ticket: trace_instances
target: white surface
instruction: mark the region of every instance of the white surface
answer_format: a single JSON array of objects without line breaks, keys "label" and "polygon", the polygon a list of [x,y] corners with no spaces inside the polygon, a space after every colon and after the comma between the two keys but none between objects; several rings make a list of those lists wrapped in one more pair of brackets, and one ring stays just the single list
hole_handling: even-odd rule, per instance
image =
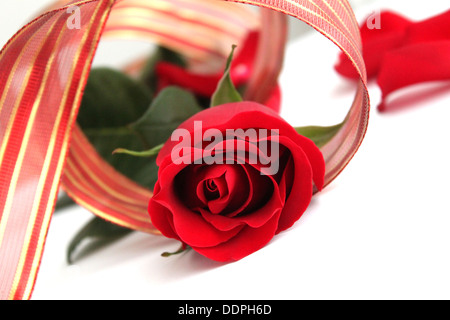
[{"label": "white surface", "polygon": [[[439,94],[415,102],[414,107],[402,112],[381,115],[375,110],[380,93],[374,84],[370,88],[373,109],[367,136],[361,148],[345,171],[323,192],[316,196],[309,210],[294,227],[278,236],[264,249],[238,262],[224,265],[210,261],[193,252],[167,259],[160,257],[161,252],[177,250],[178,242],[137,233],[70,267],[65,262],[66,247],[73,236],[93,215],[79,208],[55,216],[51,225],[41,268],[33,298],[38,299],[433,299],[450,298],[450,259],[448,252],[450,241],[450,204],[448,197],[450,174],[447,127],[450,116],[450,86],[440,86]],[[293,125],[337,123],[346,112],[353,95],[351,85],[337,76],[333,69],[338,50],[318,33],[308,33],[289,45],[285,71],[281,79],[284,90],[284,108],[282,113]],[[441,12],[448,7],[448,0],[430,1],[424,6],[420,1],[374,1],[364,6],[358,1],[357,16],[359,20],[379,8],[402,10],[403,14],[418,19]],[[5,42],[39,6],[33,1],[17,0],[0,3],[1,42]],[[29,13],[18,10],[22,5]],[[304,55],[303,63],[295,60]]]}]

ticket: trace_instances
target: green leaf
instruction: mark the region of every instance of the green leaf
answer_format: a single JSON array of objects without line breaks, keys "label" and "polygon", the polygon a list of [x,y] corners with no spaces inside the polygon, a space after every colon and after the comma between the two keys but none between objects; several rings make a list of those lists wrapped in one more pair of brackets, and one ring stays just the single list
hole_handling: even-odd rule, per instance
[{"label": "green leaf", "polygon": [[175,65],[185,68],[187,64],[186,60],[182,56],[176,52],[164,47],[159,46],[154,53],[147,62],[141,73],[140,78],[152,91],[157,91],[157,76],[155,71],[156,65],[160,62],[168,62]]},{"label": "green leaf", "polygon": [[301,127],[295,128],[297,132],[301,135],[306,137],[312,140],[319,148],[323,146],[327,143],[336,135],[343,125],[343,123],[337,125],[328,127],[315,126]]},{"label": "green leaf", "polygon": [[[151,95],[146,87],[121,73],[110,69],[92,70],[85,92],[80,111],[79,123],[84,132],[102,157],[110,163],[117,170],[144,186],[153,188],[156,182],[158,174],[158,169],[155,158],[134,158],[124,154],[112,155],[113,151],[119,148],[125,148],[129,150],[146,150],[150,147],[152,155],[156,155],[175,129],[184,121],[202,110],[193,94],[179,88],[171,87],[164,89],[151,104]],[[67,254],[67,259],[70,263],[74,261],[74,256],[80,257],[95,251],[117,240],[133,231],[112,224],[96,217],[80,231],[71,242]]]},{"label": "green leaf", "polygon": [[124,155],[113,156],[112,152],[117,148],[124,147],[134,150],[144,150],[149,148],[139,135],[131,129],[128,125],[138,120],[148,109],[152,100],[150,91],[142,84],[130,78],[121,72],[106,68],[99,68],[91,71],[83,98],[78,118],[78,122],[86,135],[101,156],[118,171],[143,186],[152,189],[156,183],[158,170],[155,160],[143,159],[132,159]]},{"label": "green leaf", "polygon": [[[98,217],[94,217],[82,230],[81,229],[71,242],[68,248],[67,255],[67,263],[72,264],[77,260],[102,248],[107,245],[112,243],[120,239],[134,231],[132,230],[115,225]],[[76,254],[79,259],[74,259]]]},{"label": "green leaf", "polygon": [[162,148],[165,145],[163,144],[160,145],[155,147],[149,150],[140,152],[121,148],[117,149],[112,153],[114,154],[125,154],[137,157],[153,157],[157,156],[159,152]]},{"label": "green leaf", "polygon": [[150,105],[152,100],[152,92],[144,85],[132,79],[123,73],[109,68],[97,68],[91,70],[84,94],[77,121],[83,129],[110,128],[122,127],[139,119],[145,112]]},{"label": "green leaf", "polygon": [[[173,132],[181,123],[202,110],[193,94],[177,87],[167,87],[157,96],[148,111],[136,122],[129,126],[145,140],[149,148],[163,144],[169,139]],[[134,150],[146,150],[137,148],[126,148]]]},{"label": "green leaf", "polygon": [[228,59],[224,74],[218,85],[218,86],[212,97],[211,102],[211,107],[213,107],[228,103],[237,102],[241,102],[243,100],[240,94],[233,84],[230,73],[231,69],[231,66],[236,45],[233,45],[231,53]]}]

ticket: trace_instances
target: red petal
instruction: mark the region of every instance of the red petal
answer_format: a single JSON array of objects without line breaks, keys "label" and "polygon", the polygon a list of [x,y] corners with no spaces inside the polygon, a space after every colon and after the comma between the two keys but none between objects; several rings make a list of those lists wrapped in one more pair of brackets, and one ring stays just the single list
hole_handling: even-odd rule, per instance
[{"label": "red petal", "polygon": [[[280,186],[284,184],[288,192],[286,202],[280,217],[277,233],[285,230],[291,227],[295,222],[299,220],[308,207],[311,201],[313,193],[313,182],[312,184],[313,170],[310,161],[303,150],[297,146],[293,142],[285,141],[282,142],[280,138],[280,142],[288,148],[291,152],[292,156],[286,166]],[[293,184],[289,189],[289,184]],[[293,178],[292,182],[288,181]]]},{"label": "red petal", "polygon": [[[218,180],[217,182],[218,187],[224,191],[220,192],[221,197],[215,200],[208,201],[207,205],[210,211],[214,214],[222,214],[224,210],[228,207],[233,200],[235,192],[243,193],[245,189],[245,183],[239,180],[239,173],[235,172],[241,168],[229,165],[213,165],[211,166],[205,166],[208,168],[220,168],[224,171],[219,182]],[[226,193],[224,192],[226,189]]]},{"label": "red petal", "polygon": [[[187,129],[194,137],[194,122],[201,121],[203,125],[202,130],[204,131],[211,128],[217,129],[223,132],[227,129],[248,128],[264,128],[270,130],[278,130],[281,138],[284,136],[288,137],[296,144],[301,147],[307,156],[311,164],[313,171],[313,178],[317,188],[321,190],[324,184],[325,163],[321,152],[311,140],[300,135],[283,119],[278,114],[266,107],[257,103],[251,102],[243,102],[239,103],[233,103],[207,109],[195,115],[180,125],[179,129]],[[160,165],[164,158],[170,156],[172,150],[179,142],[168,140],[160,152],[157,159],[157,164]]]},{"label": "red petal", "polygon": [[[378,74],[384,54],[390,50],[400,47],[404,43],[406,34],[406,29],[413,22],[393,12],[385,11],[380,14],[380,20],[382,24],[382,29],[369,29],[366,18],[360,27],[363,46],[363,55],[366,65],[368,78],[372,78]],[[340,53],[339,63],[334,68],[343,76],[354,79],[359,79],[359,76],[351,62],[344,53]]]},{"label": "red petal", "polygon": [[[241,228],[237,228],[229,231],[219,231],[202,218],[200,214],[190,209],[180,200],[179,195],[174,192],[175,188],[174,183],[176,183],[176,177],[187,165],[179,165],[171,164],[163,168],[160,168],[159,180],[158,181],[161,187],[149,202],[156,202],[167,209],[172,216],[174,232],[178,235],[179,239],[188,245],[201,247],[217,245],[228,240],[237,234]],[[157,207],[151,204],[152,208]]]},{"label": "red petal", "polygon": [[278,113],[280,112],[281,108],[281,104],[282,94],[281,89],[279,85],[277,85],[273,90],[272,94],[271,92],[269,99],[263,104]]},{"label": "red petal", "polygon": [[174,230],[173,223],[172,215],[170,211],[164,206],[160,204],[155,201],[150,201],[148,209],[152,223],[164,236],[178,240],[180,239]]},{"label": "red petal", "polygon": [[[238,215],[233,217],[212,214],[206,210],[201,210],[201,213],[204,218],[213,225],[220,230],[232,230],[239,226],[248,226],[253,228],[257,228],[261,227],[265,224],[276,214],[278,210],[284,206],[284,199],[281,197],[278,186],[275,181],[267,176],[261,176],[257,171],[256,173],[260,179],[270,182],[270,186],[266,186],[265,191],[269,188],[270,193],[268,202],[261,206],[254,208],[252,202],[248,207],[251,212],[242,212]],[[253,197],[257,198],[261,194],[268,194],[255,188],[254,187],[252,194]],[[256,202],[260,202],[258,198]]]},{"label": "red petal", "polygon": [[386,109],[385,100],[389,94],[396,90],[403,88],[407,86],[428,81],[436,81],[450,79],[450,41],[440,41],[436,42],[415,44],[390,52],[385,56],[378,80],[378,83],[382,91],[383,100],[379,107],[380,112]]},{"label": "red petal", "polygon": [[194,250],[203,255],[213,260],[223,262],[237,261],[263,248],[273,237],[277,228],[280,213],[278,210],[266,224],[259,228],[246,227],[234,237],[228,241],[216,246],[203,248],[193,247]]},{"label": "red petal", "polygon": [[232,68],[239,68],[240,66],[244,66],[250,69],[248,73],[251,73],[253,66],[255,58],[260,36],[259,32],[254,31],[249,33],[242,46],[239,50],[232,64]]},{"label": "red petal", "polygon": [[221,78],[221,74],[204,75],[193,73],[181,67],[165,62],[161,62],[155,67],[159,82],[158,90],[161,90],[165,87],[171,85],[176,85],[191,91],[196,94],[209,97],[214,93]]},{"label": "red petal", "polygon": [[[298,136],[295,130],[284,120],[276,113],[263,105],[253,102],[240,102],[227,104],[204,110],[194,115],[179,126],[179,129],[186,129],[193,137],[194,133],[194,122],[198,121],[202,123],[202,130],[201,134],[208,129],[218,129],[224,132],[226,129],[249,128],[255,128],[280,129],[287,134]],[[172,149],[179,143],[169,139],[160,152],[157,158],[158,165],[168,156],[170,156]]]},{"label": "red petal", "polygon": [[413,24],[408,27],[406,41],[409,44],[441,40],[450,40],[450,10],[447,12]]},{"label": "red petal", "polygon": [[[292,142],[301,148],[301,150],[308,159],[310,165],[312,170],[313,178],[315,185],[320,192],[324,185],[325,166],[325,162],[322,154],[319,148],[309,139],[303,136],[298,135],[297,139],[292,139]],[[280,137],[280,142],[287,147],[293,152],[294,146],[291,147],[289,140],[285,139],[284,137]]]}]

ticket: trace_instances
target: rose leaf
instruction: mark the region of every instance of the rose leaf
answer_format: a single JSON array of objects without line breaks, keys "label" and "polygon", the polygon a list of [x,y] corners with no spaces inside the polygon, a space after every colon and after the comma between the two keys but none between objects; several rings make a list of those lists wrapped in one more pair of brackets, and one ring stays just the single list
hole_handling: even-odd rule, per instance
[{"label": "rose leaf", "polygon": [[[170,137],[175,129],[183,122],[202,110],[193,94],[188,91],[172,86],[164,89],[159,94],[154,100],[151,106],[141,118],[129,126],[135,132],[140,135],[147,145],[147,149],[131,148],[126,148],[130,150],[146,150],[157,146],[166,142]],[[120,146],[121,148],[126,146]]]},{"label": "rose leaf", "polygon": [[343,123],[337,125],[328,127],[316,126],[299,127],[295,128],[297,133],[310,139],[315,143],[318,148],[322,147],[332,139],[342,127]]},{"label": "rose leaf", "polygon": [[146,86],[115,70],[107,68],[98,68],[91,71],[85,91],[77,120],[84,133],[102,158],[118,171],[144,187],[153,188],[156,181],[158,169],[155,162],[147,159],[131,159],[123,155],[113,156],[111,152],[120,147],[136,150],[147,149],[148,147],[138,134],[134,132],[127,126],[140,118],[148,109],[152,100],[151,93]]}]

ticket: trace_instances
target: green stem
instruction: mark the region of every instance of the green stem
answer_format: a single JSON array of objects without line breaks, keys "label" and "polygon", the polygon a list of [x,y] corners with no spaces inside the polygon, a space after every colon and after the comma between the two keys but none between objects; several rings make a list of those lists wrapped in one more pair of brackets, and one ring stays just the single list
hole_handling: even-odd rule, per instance
[{"label": "green stem", "polygon": [[160,255],[163,257],[169,257],[180,254],[191,249],[191,247],[188,247],[184,244],[182,244],[180,248],[175,252],[171,253],[169,252],[165,252]]},{"label": "green stem", "polygon": [[149,150],[140,152],[138,151],[133,151],[121,148],[117,149],[113,151],[113,154],[126,154],[137,157],[152,157],[157,156],[159,152],[162,148],[164,145],[165,144],[161,144]]}]

